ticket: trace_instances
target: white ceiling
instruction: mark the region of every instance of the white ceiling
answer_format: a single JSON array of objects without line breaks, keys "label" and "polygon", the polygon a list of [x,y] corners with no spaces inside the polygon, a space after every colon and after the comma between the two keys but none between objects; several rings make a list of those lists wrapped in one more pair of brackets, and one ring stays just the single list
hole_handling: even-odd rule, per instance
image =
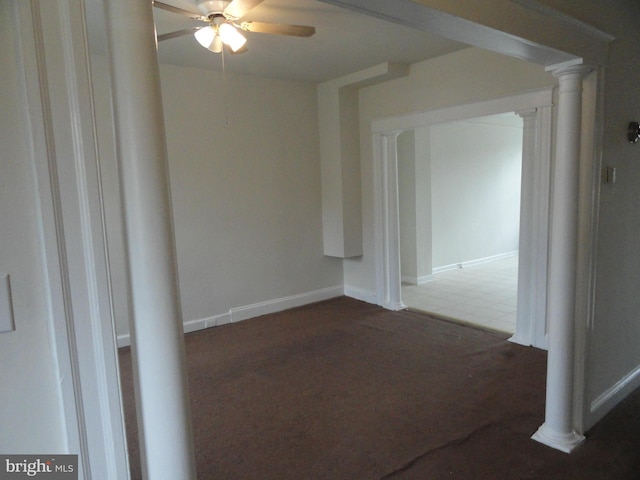
[{"label": "white ceiling", "polygon": [[[410,64],[449,53],[468,46],[405,26],[389,22],[314,0],[265,0],[242,19],[278,23],[309,25],[316,27],[316,34],[309,38],[302,38],[246,32],[248,52],[240,55],[225,55],[225,68],[231,72],[316,83],[355,72],[388,61]],[[200,46],[191,35],[164,41],[159,44],[159,61],[163,63],[213,69],[221,69],[221,55],[212,53]],[[90,49],[92,53],[106,54],[106,38],[102,16],[103,0],[86,0],[86,4]],[[185,17],[154,8],[157,34],[166,33],[203,24]],[[166,3],[189,10],[197,11],[194,0],[162,0]]]}]

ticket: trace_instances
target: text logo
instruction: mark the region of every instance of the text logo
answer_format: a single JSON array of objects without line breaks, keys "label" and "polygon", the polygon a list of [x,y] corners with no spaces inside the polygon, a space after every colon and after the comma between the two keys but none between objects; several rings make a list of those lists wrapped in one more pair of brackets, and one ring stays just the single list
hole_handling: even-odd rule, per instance
[{"label": "text logo", "polygon": [[78,480],[78,455],[0,455],[0,480],[35,479],[62,480]]}]

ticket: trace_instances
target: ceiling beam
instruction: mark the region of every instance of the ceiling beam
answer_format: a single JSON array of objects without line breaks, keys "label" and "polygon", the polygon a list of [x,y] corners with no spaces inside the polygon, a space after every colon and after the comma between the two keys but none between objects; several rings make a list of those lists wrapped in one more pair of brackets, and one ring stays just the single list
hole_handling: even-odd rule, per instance
[{"label": "ceiling beam", "polygon": [[578,60],[591,65],[606,65],[609,44],[613,37],[577,19],[546,6],[535,0],[486,0],[482,2],[463,0],[453,2],[446,0],[395,0],[391,2],[384,0],[320,0],[324,2],[425,31],[453,40],[546,66],[550,66]]}]

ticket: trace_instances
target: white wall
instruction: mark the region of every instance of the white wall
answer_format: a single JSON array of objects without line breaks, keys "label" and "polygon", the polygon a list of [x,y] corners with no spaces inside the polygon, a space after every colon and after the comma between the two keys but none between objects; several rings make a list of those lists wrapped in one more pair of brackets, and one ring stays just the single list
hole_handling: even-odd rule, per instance
[{"label": "white wall", "polygon": [[398,169],[398,193],[401,271],[403,281],[411,283],[417,283],[418,275],[418,239],[417,230],[419,205],[417,199],[416,160],[415,141],[415,130],[408,130],[399,135],[397,141]]},{"label": "white wall", "polygon": [[[227,74],[226,87],[219,72],[161,64],[161,74],[183,317],[185,323],[226,315],[233,309],[343,285],[341,260],[323,256],[316,85]],[[122,279],[122,246],[119,238],[117,186],[112,140],[109,129],[108,71],[104,57],[92,57],[93,73],[96,90],[99,139],[108,218],[108,231],[114,275]],[[117,303],[118,335],[128,332],[126,309],[121,297]],[[225,87],[227,98],[225,118]]]},{"label": "white wall", "polygon": [[454,122],[431,126],[431,169],[433,257],[433,269],[518,251],[521,170],[522,160],[522,126],[508,126],[498,124],[499,120],[486,118],[473,121]]},{"label": "white wall", "polygon": [[360,93],[361,157],[364,254],[361,259],[345,260],[345,285],[363,292],[375,292],[375,270],[374,247],[372,138],[370,128],[372,120],[390,116],[416,112],[422,112],[506,96],[556,84],[555,79],[541,67],[476,48],[470,48],[410,66],[410,76],[362,89]]},{"label": "white wall", "polygon": [[398,136],[397,147],[398,160],[399,214],[401,269],[402,281],[414,284],[420,284],[432,280],[432,219],[431,196],[432,192],[431,169],[431,143],[430,126],[413,129],[403,132]]},{"label": "white wall", "polygon": [[[520,190],[522,158],[522,119],[514,114],[502,114],[461,121],[446,123],[404,132],[398,137],[398,156],[401,268],[403,280],[412,283],[425,282],[434,269],[454,267],[458,264],[512,253],[518,251]],[[423,267],[426,262],[429,266],[428,271]],[[419,173],[426,169],[426,175]]]},{"label": "white wall", "polygon": [[0,448],[1,453],[48,453],[65,451],[66,446],[56,365],[47,300],[46,272],[44,267],[38,196],[33,159],[28,148],[28,126],[25,109],[26,105],[14,43],[14,33],[11,2],[0,2],[0,43],[3,47],[0,51],[0,164],[0,277],[10,274],[15,322],[15,331],[0,334]]}]

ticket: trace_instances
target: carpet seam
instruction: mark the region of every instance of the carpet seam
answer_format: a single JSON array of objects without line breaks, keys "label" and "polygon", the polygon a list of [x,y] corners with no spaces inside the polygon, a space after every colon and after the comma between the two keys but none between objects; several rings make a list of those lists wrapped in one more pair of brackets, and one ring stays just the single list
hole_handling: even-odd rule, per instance
[{"label": "carpet seam", "polygon": [[469,440],[474,436],[497,424],[496,422],[491,422],[481,426],[473,430],[463,437],[459,438],[453,439],[445,443],[430,449],[417,456],[397,469],[381,477],[380,480],[387,480],[400,473],[406,472],[418,462],[435,452],[445,449],[451,446],[458,446]]}]

